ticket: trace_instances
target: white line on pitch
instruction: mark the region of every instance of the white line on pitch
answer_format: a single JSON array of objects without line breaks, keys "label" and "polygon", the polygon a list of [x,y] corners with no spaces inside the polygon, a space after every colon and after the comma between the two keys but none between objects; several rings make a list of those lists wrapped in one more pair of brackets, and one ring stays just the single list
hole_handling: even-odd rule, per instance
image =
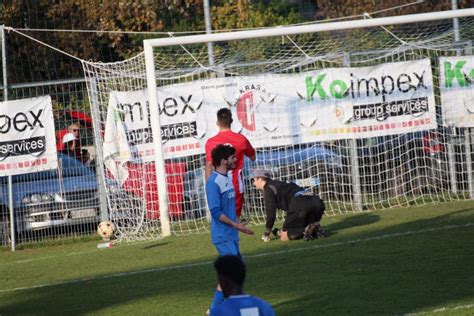
[{"label": "white line on pitch", "polygon": [[[277,251],[244,256],[246,258],[256,258],[275,255],[284,254],[315,249],[326,248],[358,243],[395,237],[419,234],[429,232],[469,227],[474,225],[474,222],[470,222],[462,225],[451,225],[439,227],[390,234],[386,234],[378,236],[357,239],[341,242],[336,242],[316,245],[308,247],[301,247]],[[200,266],[211,265],[213,261],[204,261],[191,264],[187,264],[164,267],[133,271],[129,272],[117,273],[104,276],[85,278],[74,280],[53,283],[41,284],[31,286],[6,289],[1,289],[0,293],[41,288],[53,286],[74,284],[84,282],[130,276],[132,275],[150,273],[193,267]]]},{"label": "white line on pitch", "polygon": [[440,313],[456,311],[466,309],[474,308],[474,304],[471,304],[467,305],[461,305],[453,307],[443,307],[439,308],[429,311],[425,311],[413,313],[403,314],[406,316],[410,316],[421,315],[429,313],[429,314],[436,313]]}]

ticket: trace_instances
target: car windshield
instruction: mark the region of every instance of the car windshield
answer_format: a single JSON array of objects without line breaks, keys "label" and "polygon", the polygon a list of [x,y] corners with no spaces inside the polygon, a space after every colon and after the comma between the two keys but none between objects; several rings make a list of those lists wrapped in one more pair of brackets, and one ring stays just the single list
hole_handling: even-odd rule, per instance
[{"label": "car windshield", "polygon": [[[92,176],[95,172],[89,167],[84,165],[76,159],[66,155],[58,154],[58,169],[57,169],[43,171],[18,175],[13,176],[13,183],[17,183],[34,181],[38,181],[59,178],[58,171],[59,167],[63,178],[83,176]],[[7,181],[7,177],[1,177],[0,183],[3,183]]]}]

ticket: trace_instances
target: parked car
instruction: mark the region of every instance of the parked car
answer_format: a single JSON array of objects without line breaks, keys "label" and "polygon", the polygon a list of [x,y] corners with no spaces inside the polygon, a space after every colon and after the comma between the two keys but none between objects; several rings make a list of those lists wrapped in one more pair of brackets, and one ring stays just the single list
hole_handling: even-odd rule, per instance
[{"label": "parked car", "polygon": [[[16,230],[19,235],[29,232],[67,226],[82,226],[80,231],[89,230],[95,230],[96,225],[100,220],[99,200],[97,179],[94,170],[69,156],[58,153],[58,169],[12,176],[13,188],[13,207],[15,215]],[[0,221],[9,222],[7,177],[0,177]],[[68,233],[67,229],[61,232]]]}]

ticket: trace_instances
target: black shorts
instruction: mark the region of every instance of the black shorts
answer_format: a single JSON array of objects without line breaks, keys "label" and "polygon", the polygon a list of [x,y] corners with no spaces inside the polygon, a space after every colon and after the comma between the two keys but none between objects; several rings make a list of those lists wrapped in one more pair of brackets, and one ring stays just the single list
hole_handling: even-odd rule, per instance
[{"label": "black shorts", "polygon": [[283,230],[287,230],[289,239],[302,239],[304,231],[307,225],[320,221],[325,209],[324,203],[318,196],[308,195],[302,195],[291,198],[289,209],[283,225]]}]

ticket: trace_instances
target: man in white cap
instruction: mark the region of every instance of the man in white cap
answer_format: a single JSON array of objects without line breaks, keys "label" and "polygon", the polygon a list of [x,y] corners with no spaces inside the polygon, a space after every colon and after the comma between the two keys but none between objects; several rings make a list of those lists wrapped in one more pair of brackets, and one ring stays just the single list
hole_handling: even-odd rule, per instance
[{"label": "man in white cap", "polygon": [[[266,217],[265,232],[261,239],[266,242],[270,240],[271,231],[283,241],[301,239],[310,240],[321,237],[325,237],[325,231],[321,228],[320,221],[325,209],[324,203],[319,197],[311,192],[300,187],[294,183],[275,180],[271,179],[269,172],[259,169],[254,171],[252,178],[254,187],[263,193]],[[276,213],[277,209],[281,209],[287,213],[281,230],[276,229],[272,230],[276,217]]]},{"label": "man in white cap", "polygon": [[78,140],[74,133],[66,133],[63,137],[62,141],[64,145],[64,149],[61,151],[62,153],[70,156],[84,163],[85,163],[89,160],[89,156],[86,150],[85,154],[81,149],[78,144]]}]

